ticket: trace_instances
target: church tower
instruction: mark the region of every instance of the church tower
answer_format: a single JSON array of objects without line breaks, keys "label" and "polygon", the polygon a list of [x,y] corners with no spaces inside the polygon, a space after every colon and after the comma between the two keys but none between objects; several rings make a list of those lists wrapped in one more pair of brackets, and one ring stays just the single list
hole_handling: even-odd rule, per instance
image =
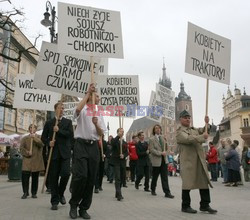
[{"label": "church tower", "polygon": [[184,111],[182,110],[187,110],[191,116],[191,125],[193,125],[192,108],[192,102],[191,98],[185,91],[184,87],[184,83],[182,81],[180,84],[180,91],[178,95],[175,99],[175,104],[176,108],[175,112],[176,116],[176,122],[177,128],[178,128],[180,124],[179,117],[180,112]]}]

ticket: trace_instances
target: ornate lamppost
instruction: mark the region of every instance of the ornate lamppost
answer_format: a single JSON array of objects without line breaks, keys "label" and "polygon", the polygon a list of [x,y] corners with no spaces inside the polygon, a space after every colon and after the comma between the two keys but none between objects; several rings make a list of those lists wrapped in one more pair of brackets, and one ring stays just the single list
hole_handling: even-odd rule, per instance
[{"label": "ornate lamppost", "polygon": [[[46,12],[44,14],[44,18],[41,22],[42,25],[46,27],[49,27],[51,38],[51,43],[56,43],[57,39],[57,34],[55,34],[55,22],[56,14],[55,7],[49,2],[51,1],[47,1],[46,4]],[[51,18],[50,20],[50,16],[51,14]],[[50,9],[50,14],[49,12]]]}]

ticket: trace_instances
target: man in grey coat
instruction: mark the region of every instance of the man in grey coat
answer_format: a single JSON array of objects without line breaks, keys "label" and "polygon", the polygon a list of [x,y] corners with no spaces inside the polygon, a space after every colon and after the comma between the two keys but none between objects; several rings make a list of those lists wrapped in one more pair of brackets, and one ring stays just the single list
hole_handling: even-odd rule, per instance
[{"label": "man in grey coat", "polygon": [[[190,114],[185,110],[180,113],[180,118],[181,126],[177,130],[177,135],[176,137],[180,152],[180,167],[182,182],[182,212],[191,213],[197,213],[197,211],[191,208],[190,190],[195,189],[199,189],[201,199],[200,204],[200,211],[205,211],[213,214],[218,211],[213,209],[209,206],[210,200],[209,184],[212,187],[208,173],[206,162],[204,149],[203,149],[202,145],[208,137],[207,131],[205,132],[204,128],[197,129],[190,126]],[[204,122],[208,124],[209,120],[207,115]]]}]

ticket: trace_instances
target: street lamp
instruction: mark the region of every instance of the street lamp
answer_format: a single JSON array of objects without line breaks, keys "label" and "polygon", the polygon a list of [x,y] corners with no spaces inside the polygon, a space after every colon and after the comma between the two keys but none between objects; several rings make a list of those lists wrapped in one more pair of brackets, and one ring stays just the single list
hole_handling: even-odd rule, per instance
[{"label": "street lamp", "polygon": [[[49,27],[51,38],[51,43],[56,43],[57,37],[57,35],[55,33],[55,22],[56,14],[55,7],[51,5],[50,1],[47,1],[46,4],[46,12],[44,14],[44,18],[41,22],[42,25],[46,27]],[[49,18],[50,16],[49,9],[51,13],[51,21]]]},{"label": "street lamp", "polygon": [[[54,5],[53,7],[50,1],[47,1],[46,4],[46,12],[44,14],[44,18],[45,19],[41,20],[41,24],[46,27],[49,27],[51,38],[51,43],[57,43],[57,34],[55,34],[55,23],[56,13]],[[54,116],[54,112],[50,111],[47,111],[47,120],[49,120],[53,118]],[[50,11],[52,16],[50,21],[50,16],[49,9]]]}]

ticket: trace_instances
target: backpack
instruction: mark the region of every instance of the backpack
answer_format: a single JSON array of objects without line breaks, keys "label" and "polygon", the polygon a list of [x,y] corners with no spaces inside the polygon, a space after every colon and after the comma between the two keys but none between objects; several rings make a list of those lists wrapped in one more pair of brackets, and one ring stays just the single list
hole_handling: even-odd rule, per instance
[{"label": "backpack", "polygon": [[250,165],[250,150],[249,148],[246,154],[246,163]]}]

